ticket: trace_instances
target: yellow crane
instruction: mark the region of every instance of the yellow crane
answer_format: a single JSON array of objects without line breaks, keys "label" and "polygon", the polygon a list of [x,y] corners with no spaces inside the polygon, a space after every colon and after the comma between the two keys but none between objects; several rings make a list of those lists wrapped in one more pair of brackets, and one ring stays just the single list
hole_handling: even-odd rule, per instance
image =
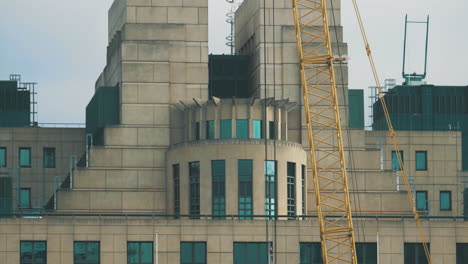
[{"label": "yellow crane", "polygon": [[[340,114],[334,66],[345,59],[333,57],[329,26],[327,0],[292,0],[302,87],[309,143],[310,155],[320,232],[323,262],[327,264],[332,263],[350,263],[357,264],[357,258],[347,175],[346,170]],[[393,145],[399,161],[408,196],[426,256],[429,264],[432,264],[421,221],[414,200],[408,178],[401,159],[396,134],[391,123],[370,48],[356,1],[352,0],[358,20],[365,46],[384,111]]]}]

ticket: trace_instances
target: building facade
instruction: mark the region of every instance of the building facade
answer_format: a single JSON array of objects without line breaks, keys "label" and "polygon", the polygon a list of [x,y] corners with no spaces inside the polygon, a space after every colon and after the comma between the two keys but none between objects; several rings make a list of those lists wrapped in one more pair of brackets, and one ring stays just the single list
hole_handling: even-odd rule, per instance
[{"label": "building facade", "polygon": [[[109,11],[109,41],[106,66],[96,82],[96,94],[87,109],[87,130],[77,130],[72,138],[55,134],[67,134],[66,130],[44,132],[63,145],[72,144],[62,157],[72,154],[85,157],[61,183],[43,192],[45,197],[37,206],[47,212],[31,214],[14,208],[0,220],[0,263],[273,263],[321,263],[320,240],[307,145],[307,132],[304,118],[291,1],[282,0],[267,1],[246,0],[236,13],[236,49],[247,70],[243,73],[241,90],[227,91],[222,82],[210,83],[208,48],[208,0],[115,0]],[[347,167],[353,207],[359,263],[426,263],[407,196],[388,134],[383,131],[367,131],[358,125],[363,112],[348,105],[347,63],[336,67]],[[462,169],[461,131],[403,131],[398,133],[404,163],[411,179],[417,206],[423,216],[423,223],[434,263],[464,263],[468,261],[468,224],[464,221],[465,173]],[[334,51],[347,54],[340,22],[340,1],[333,1],[329,12],[336,17],[331,29]],[[13,137],[3,137],[0,148],[11,149],[21,157],[19,132]],[[6,128],[10,131],[20,130],[39,145],[41,130],[37,128]],[[44,144],[44,151],[32,155],[39,161],[49,155]],[[13,163],[4,167],[20,167]]]}]

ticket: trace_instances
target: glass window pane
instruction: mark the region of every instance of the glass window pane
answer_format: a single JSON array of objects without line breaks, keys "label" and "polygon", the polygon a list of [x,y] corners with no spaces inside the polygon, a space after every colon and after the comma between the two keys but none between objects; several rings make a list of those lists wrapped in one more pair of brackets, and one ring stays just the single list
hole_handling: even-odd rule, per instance
[{"label": "glass window pane", "polygon": [[427,210],[427,192],[423,191],[417,191],[416,194],[416,204],[417,210]]},{"label": "glass window pane", "polygon": [[440,194],[440,210],[451,210],[451,192],[449,191],[441,191]]},{"label": "glass window pane", "polygon": [[261,139],[262,137],[262,120],[253,120],[253,138],[256,139]]},{"label": "glass window pane", "polygon": [[236,120],[236,137],[239,139],[245,139],[249,138],[249,129],[248,120]]},{"label": "glass window pane", "polygon": [[214,120],[208,120],[210,121],[206,121],[206,139],[214,139],[215,135]]},{"label": "glass window pane", "polygon": [[232,120],[220,120],[220,138],[223,139],[228,139],[232,138]]},{"label": "glass window pane", "polygon": [[55,168],[55,148],[44,148],[43,151],[43,164],[44,168]]},{"label": "glass window pane", "polygon": [[21,241],[20,244],[20,261],[23,262],[32,262],[32,242],[26,241]]},{"label": "glass window pane", "polygon": [[87,257],[86,250],[86,242],[75,242],[74,245],[74,262],[77,263],[83,263],[87,260],[86,255]]},{"label": "glass window pane", "polygon": [[31,190],[28,188],[22,188],[20,191],[20,207],[23,208],[29,208],[31,207],[30,203],[31,199],[31,193],[30,195]]},{"label": "glass window pane", "polygon": [[206,245],[205,243],[201,243],[197,242],[199,243],[194,243],[194,263],[199,264],[206,263]]},{"label": "glass window pane", "polygon": [[153,243],[151,242],[142,242],[141,245],[141,253],[140,251],[141,259],[141,263],[144,264],[149,264],[153,263]]},{"label": "glass window pane", "polygon": [[188,242],[181,242],[180,253],[181,264],[187,264],[192,263],[192,243]]},{"label": "glass window pane", "polygon": [[34,243],[34,263],[38,263],[36,264],[42,263],[46,264],[46,257],[47,253],[46,246],[46,242],[44,241],[41,242],[37,241],[35,242]]},{"label": "glass window pane", "polygon": [[[400,167],[399,161],[397,155],[398,154],[394,151],[392,151],[392,169],[395,170],[401,170],[401,165]],[[403,151],[400,151],[400,156],[403,163],[404,156],[403,155]]]},{"label": "glass window pane", "polygon": [[417,151],[416,154],[416,170],[427,170],[427,152],[425,151]]},{"label": "glass window pane", "polygon": [[128,242],[127,247],[127,262],[130,264],[138,263],[139,259],[139,254],[138,243],[134,242]]},{"label": "glass window pane", "polygon": [[195,131],[194,135],[195,133],[195,140],[200,140],[200,124],[199,122],[195,122],[194,131],[195,129],[194,133]]},{"label": "glass window pane", "polygon": [[275,139],[275,122],[273,121],[269,121],[269,139]]},{"label": "glass window pane", "polygon": [[87,261],[90,263],[99,263],[99,257],[100,253],[99,246],[99,242],[87,242],[88,244]]},{"label": "glass window pane", "polygon": [[0,148],[0,167],[6,167],[6,148]]},{"label": "glass window pane", "polygon": [[31,162],[30,157],[31,159],[30,152],[30,148],[20,148],[20,167],[29,167],[31,166]]}]

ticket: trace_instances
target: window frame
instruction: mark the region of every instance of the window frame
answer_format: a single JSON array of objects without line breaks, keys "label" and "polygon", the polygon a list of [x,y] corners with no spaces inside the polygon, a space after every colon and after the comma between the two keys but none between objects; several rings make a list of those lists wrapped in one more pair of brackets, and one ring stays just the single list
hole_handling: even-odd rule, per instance
[{"label": "window frame", "polygon": [[[290,217],[287,219],[295,219],[297,207],[296,204],[297,197],[296,186],[296,163],[292,162],[287,162],[287,215]],[[292,175],[290,175],[291,173],[292,171]],[[289,167],[292,166],[292,168]]]},{"label": "window frame", "polygon": [[[426,171],[428,170],[427,161],[427,151],[416,151],[415,154],[415,167],[416,171]],[[418,154],[425,154],[424,157],[425,161],[424,159],[424,168],[418,168]]]},{"label": "window frame", "polygon": [[[265,160],[264,163],[265,186],[265,215],[267,215],[267,219],[274,219],[277,214],[277,189],[276,191],[277,186],[276,184],[277,178],[277,162],[273,160]],[[270,163],[273,163],[273,167],[274,169],[273,174],[270,173],[268,168]]]},{"label": "window frame", "polygon": [[[199,219],[200,211],[200,198],[201,194],[200,191],[200,162],[198,161],[189,162],[189,214],[191,215],[190,219]],[[195,167],[191,166],[195,164],[198,164],[198,173],[196,174],[192,174]]]},{"label": "window frame", "polygon": [[[254,167],[253,160],[243,159],[238,160],[238,212],[240,220],[251,219],[254,211],[253,196],[253,175]],[[245,161],[249,161],[251,166],[250,170],[248,174],[241,174],[241,164]],[[241,202],[241,199],[247,199],[250,198],[250,202]],[[241,205],[245,205],[245,208],[241,208]],[[247,194],[242,195],[243,191]],[[250,208],[247,208],[247,205],[250,205]]]},{"label": "window frame", "polygon": [[[417,211],[427,211],[429,210],[428,195],[428,191],[416,191],[416,198],[415,196],[416,203],[416,207]],[[425,194],[425,208],[423,209],[419,207],[418,206],[418,194]]]},{"label": "window frame", "polygon": [[[19,253],[20,253],[19,263],[22,264],[47,264],[47,241],[45,240],[20,240],[20,249]],[[35,244],[39,243],[44,243],[45,247],[44,253],[45,252],[44,258],[44,262],[40,261],[42,262],[35,261],[35,249],[34,251],[35,245]],[[31,248],[31,261],[22,261],[21,258],[22,253],[23,243],[32,243]]]},{"label": "window frame", "polygon": [[[43,168],[56,168],[56,148],[54,147],[44,147],[43,150]],[[47,150],[52,150],[54,151],[50,153],[53,153],[53,166],[48,165],[48,163],[46,163],[46,156]]]},{"label": "window frame", "polygon": [[[226,160],[211,160],[211,169],[212,191],[212,211],[213,219],[225,219],[226,209]],[[217,163],[223,168],[223,173],[216,173],[215,168]],[[215,202],[215,198],[222,199]]]},{"label": "window frame", "polygon": [[[31,200],[32,202],[31,193],[31,188],[27,187],[21,187],[20,190],[20,197],[18,205],[19,203],[19,208],[24,209],[28,209],[32,208],[32,205]],[[22,201],[22,195],[23,191],[28,191],[28,206],[23,206]]]},{"label": "window frame", "polygon": [[[439,207],[440,211],[451,211],[452,209],[452,192],[447,190],[441,190],[439,193],[439,202],[440,206]],[[442,194],[448,194],[449,207],[447,208],[442,208]]]},{"label": "window frame", "polygon": [[[154,264],[154,242],[152,241],[127,241],[127,264]],[[146,262],[142,262],[141,257],[141,247],[143,243],[150,243],[151,245],[151,261],[150,263]],[[138,250],[137,254],[139,257],[139,261],[137,262],[130,262],[129,259],[129,245],[131,244],[138,244]]]},{"label": "window frame", "polygon": [[0,162],[0,168],[6,168],[7,166],[7,147],[0,147],[0,151],[4,150],[3,151],[4,153],[4,157],[3,161],[4,163],[3,165],[1,159]]},{"label": "window frame", "polygon": [[[100,241],[73,241],[73,263],[76,264],[100,264],[101,258],[100,259],[101,249],[101,245]],[[90,252],[88,250],[88,248],[89,244],[93,243],[97,243],[98,247],[98,251],[97,258],[98,256],[97,262],[91,262],[87,261],[83,262],[77,262],[75,258],[75,245],[79,243],[86,243],[86,253]]]},{"label": "window frame", "polygon": [[[179,250],[180,258],[180,263],[183,264],[206,264],[207,262],[207,243],[204,241],[181,241],[180,244],[180,252]],[[183,248],[182,245],[185,244],[190,244],[191,254],[192,257],[190,262],[182,262],[182,253],[183,255],[182,248]],[[197,244],[202,245],[204,245],[204,262],[195,262],[195,253],[200,253],[195,250],[195,247]]]},{"label": "window frame", "polygon": [[173,164],[172,168],[173,170],[173,181],[174,187],[173,185],[174,195],[174,209],[175,219],[178,219],[180,214],[180,164]]},{"label": "window frame", "polygon": [[[404,260],[404,264],[427,264],[427,260],[425,254],[422,243],[411,243],[405,242],[404,245],[404,255],[403,253]],[[411,253],[406,251],[410,250],[409,245],[413,245],[418,246],[418,248],[414,247],[415,250],[414,253],[412,253],[417,260],[416,261],[413,259],[407,259],[407,253]],[[431,254],[430,247],[430,243],[427,243],[428,248],[429,250],[430,255]],[[423,263],[420,263],[419,258],[421,258]],[[422,255],[425,257],[421,257],[421,253],[422,251]],[[418,253],[418,256],[416,256],[416,253]],[[407,260],[409,261],[408,263]]]},{"label": "window frame", "polygon": [[[250,130],[249,125],[249,120],[247,119],[236,119],[236,139],[248,139],[250,138],[249,133]],[[246,133],[245,138],[243,134],[241,138],[238,131],[242,131],[242,133]],[[241,128],[242,128],[242,124],[244,124],[247,126],[243,129],[238,129]]]},{"label": "window frame", "polygon": [[[232,139],[232,119],[222,119],[218,122],[220,122],[219,131],[220,131],[219,138],[222,139]],[[229,123],[228,128],[226,126],[226,129],[223,129],[227,123],[228,125]]]},{"label": "window frame", "polygon": [[[18,155],[19,153],[18,159],[18,163],[20,168],[31,168],[32,161],[31,158],[31,147],[20,147],[19,150]],[[29,152],[29,164],[27,165],[22,165],[21,162],[21,154],[22,150],[28,150]]]},{"label": "window frame", "polygon": [[215,121],[213,120],[206,120],[205,123],[205,139],[206,139],[210,140],[215,139]]},{"label": "window frame", "polygon": [[[399,151],[401,158],[402,164],[399,164],[397,153],[395,150],[392,150],[391,155],[391,162],[392,170],[395,171],[401,171],[402,165],[404,166],[404,151],[402,150]],[[396,162],[398,162],[398,168],[395,167],[394,165],[395,165],[394,161],[394,157],[396,158]]]},{"label": "window frame", "polygon": [[[263,137],[263,120],[253,120],[253,133],[252,138],[255,139],[262,139]],[[258,133],[259,135],[259,136],[257,135]]]}]

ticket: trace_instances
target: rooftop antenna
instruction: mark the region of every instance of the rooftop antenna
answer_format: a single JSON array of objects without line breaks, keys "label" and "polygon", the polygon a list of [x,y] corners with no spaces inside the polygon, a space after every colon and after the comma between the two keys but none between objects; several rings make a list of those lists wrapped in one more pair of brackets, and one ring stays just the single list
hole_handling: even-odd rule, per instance
[{"label": "rooftop antenna", "polygon": [[226,0],[227,3],[231,4],[231,6],[230,10],[226,15],[226,22],[231,25],[230,26],[230,33],[226,38],[226,46],[230,47],[230,54],[233,55],[235,54],[235,49],[234,51],[235,45],[235,13],[238,7],[241,5],[242,1],[240,0]]},{"label": "rooftop antenna", "polygon": [[[429,15],[427,16],[427,20],[425,21],[412,21],[408,20],[408,15],[406,15],[405,18],[405,27],[404,40],[403,61],[402,76],[405,80],[405,84],[408,85],[420,85],[426,77],[427,73],[426,68],[427,70],[427,60],[428,44],[429,22]],[[425,45],[424,72],[422,73],[407,73],[406,70],[406,53],[408,24],[426,24],[426,38]]]}]

